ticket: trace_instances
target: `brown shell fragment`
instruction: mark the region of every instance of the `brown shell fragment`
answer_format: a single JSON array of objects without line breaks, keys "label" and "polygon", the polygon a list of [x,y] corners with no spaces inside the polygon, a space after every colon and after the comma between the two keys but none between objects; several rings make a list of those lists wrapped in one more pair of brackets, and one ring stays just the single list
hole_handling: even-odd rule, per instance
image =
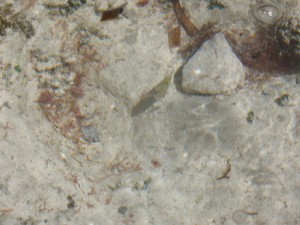
[{"label": "brown shell fragment", "polygon": [[180,46],[181,42],[181,36],[180,27],[176,27],[171,29],[168,31],[168,37],[169,47],[171,48]]},{"label": "brown shell fragment", "polygon": [[103,11],[102,14],[101,21],[105,21],[114,19],[118,18],[119,15],[123,12],[124,8],[127,3],[125,3],[120,6],[109,10]]},{"label": "brown shell fragment", "polygon": [[140,7],[146,6],[149,2],[149,0],[137,0],[136,5]]}]

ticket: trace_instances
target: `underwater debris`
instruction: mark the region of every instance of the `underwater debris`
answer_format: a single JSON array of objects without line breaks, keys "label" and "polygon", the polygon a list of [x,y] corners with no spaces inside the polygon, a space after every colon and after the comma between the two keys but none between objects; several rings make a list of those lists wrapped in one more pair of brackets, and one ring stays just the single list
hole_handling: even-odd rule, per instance
[{"label": "underwater debris", "polygon": [[226,170],[223,174],[223,175],[217,178],[217,180],[228,179],[230,179],[229,174],[231,171],[231,166],[230,159],[227,160],[227,165]]},{"label": "underwater debris", "polygon": [[152,182],[152,178],[150,177],[145,180],[143,181],[137,181],[134,186],[134,189],[137,190],[147,190],[151,182]]},{"label": "underwater debris", "polygon": [[199,34],[199,30],[197,28],[188,18],[185,14],[184,11],[179,2],[179,0],[171,0],[175,14],[180,24],[184,29],[189,36],[193,36]]},{"label": "underwater debris", "polygon": [[21,65],[15,65],[14,68],[16,72],[21,73],[22,71],[21,67],[19,66]]},{"label": "underwater debris", "polygon": [[118,176],[123,174],[126,173],[136,172],[142,170],[142,168],[141,164],[134,159],[130,159],[127,157],[122,157],[119,155],[117,155],[115,159],[112,161],[107,163],[106,168],[109,172],[110,170],[110,175],[116,175]]},{"label": "underwater debris", "polygon": [[146,6],[149,2],[149,0],[137,0],[136,3],[137,6],[141,7]]},{"label": "underwater debris", "polygon": [[118,7],[108,10],[102,12],[102,14],[101,21],[105,21],[114,19],[118,18],[119,15],[123,12],[124,8],[127,3],[127,2]]},{"label": "underwater debris", "polygon": [[289,95],[287,94],[283,94],[283,95],[275,99],[275,103],[280,106],[283,107],[287,105],[289,101]]},{"label": "underwater debris", "polygon": [[254,112],[253,111],[249,111],[247,114],[247,122],[250,124],[252,124],[254,120]]},{"label": "underwater debris", "polygon": [[176,27],[171,29],[168,31],[168,37],[169,47],[171,48],[180,46],[181,40],[181,36],[180,27]]},{"label": "underwater debris", "polygon": [[118,213],[124,216],[128,210],[128,207],[124,206],[120,206],[118,209]]},{"label": "underwater debris", "polygon": [[67,207],[68,209],[75,208],[76,204],[76,203],[71,195],[68,195],[67,198],[68,202]]},{"label": "underwater debris", "polygon": [[154,168],[160,168],[162,166],[160,162],[158,160],[154,159],[153,160],[152,158],[151,163]]}]

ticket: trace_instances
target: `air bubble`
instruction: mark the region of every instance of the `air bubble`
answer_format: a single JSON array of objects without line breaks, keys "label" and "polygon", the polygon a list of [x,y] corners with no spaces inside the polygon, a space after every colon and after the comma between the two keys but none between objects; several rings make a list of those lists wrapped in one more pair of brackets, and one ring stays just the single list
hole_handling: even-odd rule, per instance
[{"label": "air bubble", "polygon": [[287,110],[276,110],[272,116],[272,120],[275,125],[278,126],[287,127],[291,120],[291,116],[289,111]]},{"label": "air bubble", "polygon": [[273,25],[281,18],[282,18],[283,13],[281,7],[278,5],[272,2],[265,2],[267,3],[262,3],[254,5],[252,8],[252,14],[255,18],[255,19],[264,24],[269,25]]},{"label": "air bubble", "polygon": [[240,210],[233,212],[232,216],[232,220],[237,224],[242,224],[246,221],[247,217],[247,214],[243,211]]}]

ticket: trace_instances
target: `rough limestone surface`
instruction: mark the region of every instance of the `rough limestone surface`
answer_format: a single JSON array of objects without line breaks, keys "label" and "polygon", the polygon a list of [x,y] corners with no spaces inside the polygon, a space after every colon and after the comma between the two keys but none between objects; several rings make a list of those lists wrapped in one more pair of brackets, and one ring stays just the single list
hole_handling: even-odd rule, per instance
[{"label": "rough limestone surface", "polygon": [[[168,42],[168,29],[179,25],[169,1],[154,0],[143,6],[145,1],[127,1],[123,14],[114,19],[101,22],[101,11],[117,7],[123,4],[125,0],[25,0],[21,1],[1,0],[0,8],[0,225],[197,225],[300,225],[300,74],[287,76],[282,74],[266,80],[246,81],[242,88],[227,95],[194,95],[182,93],[173,73],[183,64],[177,53],[179,48],[170,48]],[[253,0],[219,0],[227,8],[208,10],[209,1],[179,1],[196,25],[204,24],[223,15],[227,19],[239,21],[248,11]],[[188,41],[188,37],[182,32],[182,48]],[[131,108],[133,104],[137,112],[133,117]],[[295,0],[285,0],[286,5]],[[299,5],[293,9],[300,11]]]},{"label": "rough limestone surface", "polygon": [[223,33],[218,33],[210,39],[205,42],[201,47],[185,64],[182,71],[182,87],[184,91],[188,93],[209,94],[216,94],[227,93],[235,89],[237,86],[242,84],[244,79],[245,73],[243,65],[233,52]]}]

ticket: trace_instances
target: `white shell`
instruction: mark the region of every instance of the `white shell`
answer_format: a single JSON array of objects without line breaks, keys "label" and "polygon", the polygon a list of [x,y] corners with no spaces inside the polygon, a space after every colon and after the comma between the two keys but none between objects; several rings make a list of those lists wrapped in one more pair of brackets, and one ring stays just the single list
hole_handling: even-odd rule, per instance
[{"label": "white shell", "polygon": [[276,4],[273,2],[265,2],[263,3],[255,4],[252,8],[252,14],[255,18],[255,19],[264,24],[269,25],[273,25],[283,16],[283,12],[281,8],[278,4]]}]

